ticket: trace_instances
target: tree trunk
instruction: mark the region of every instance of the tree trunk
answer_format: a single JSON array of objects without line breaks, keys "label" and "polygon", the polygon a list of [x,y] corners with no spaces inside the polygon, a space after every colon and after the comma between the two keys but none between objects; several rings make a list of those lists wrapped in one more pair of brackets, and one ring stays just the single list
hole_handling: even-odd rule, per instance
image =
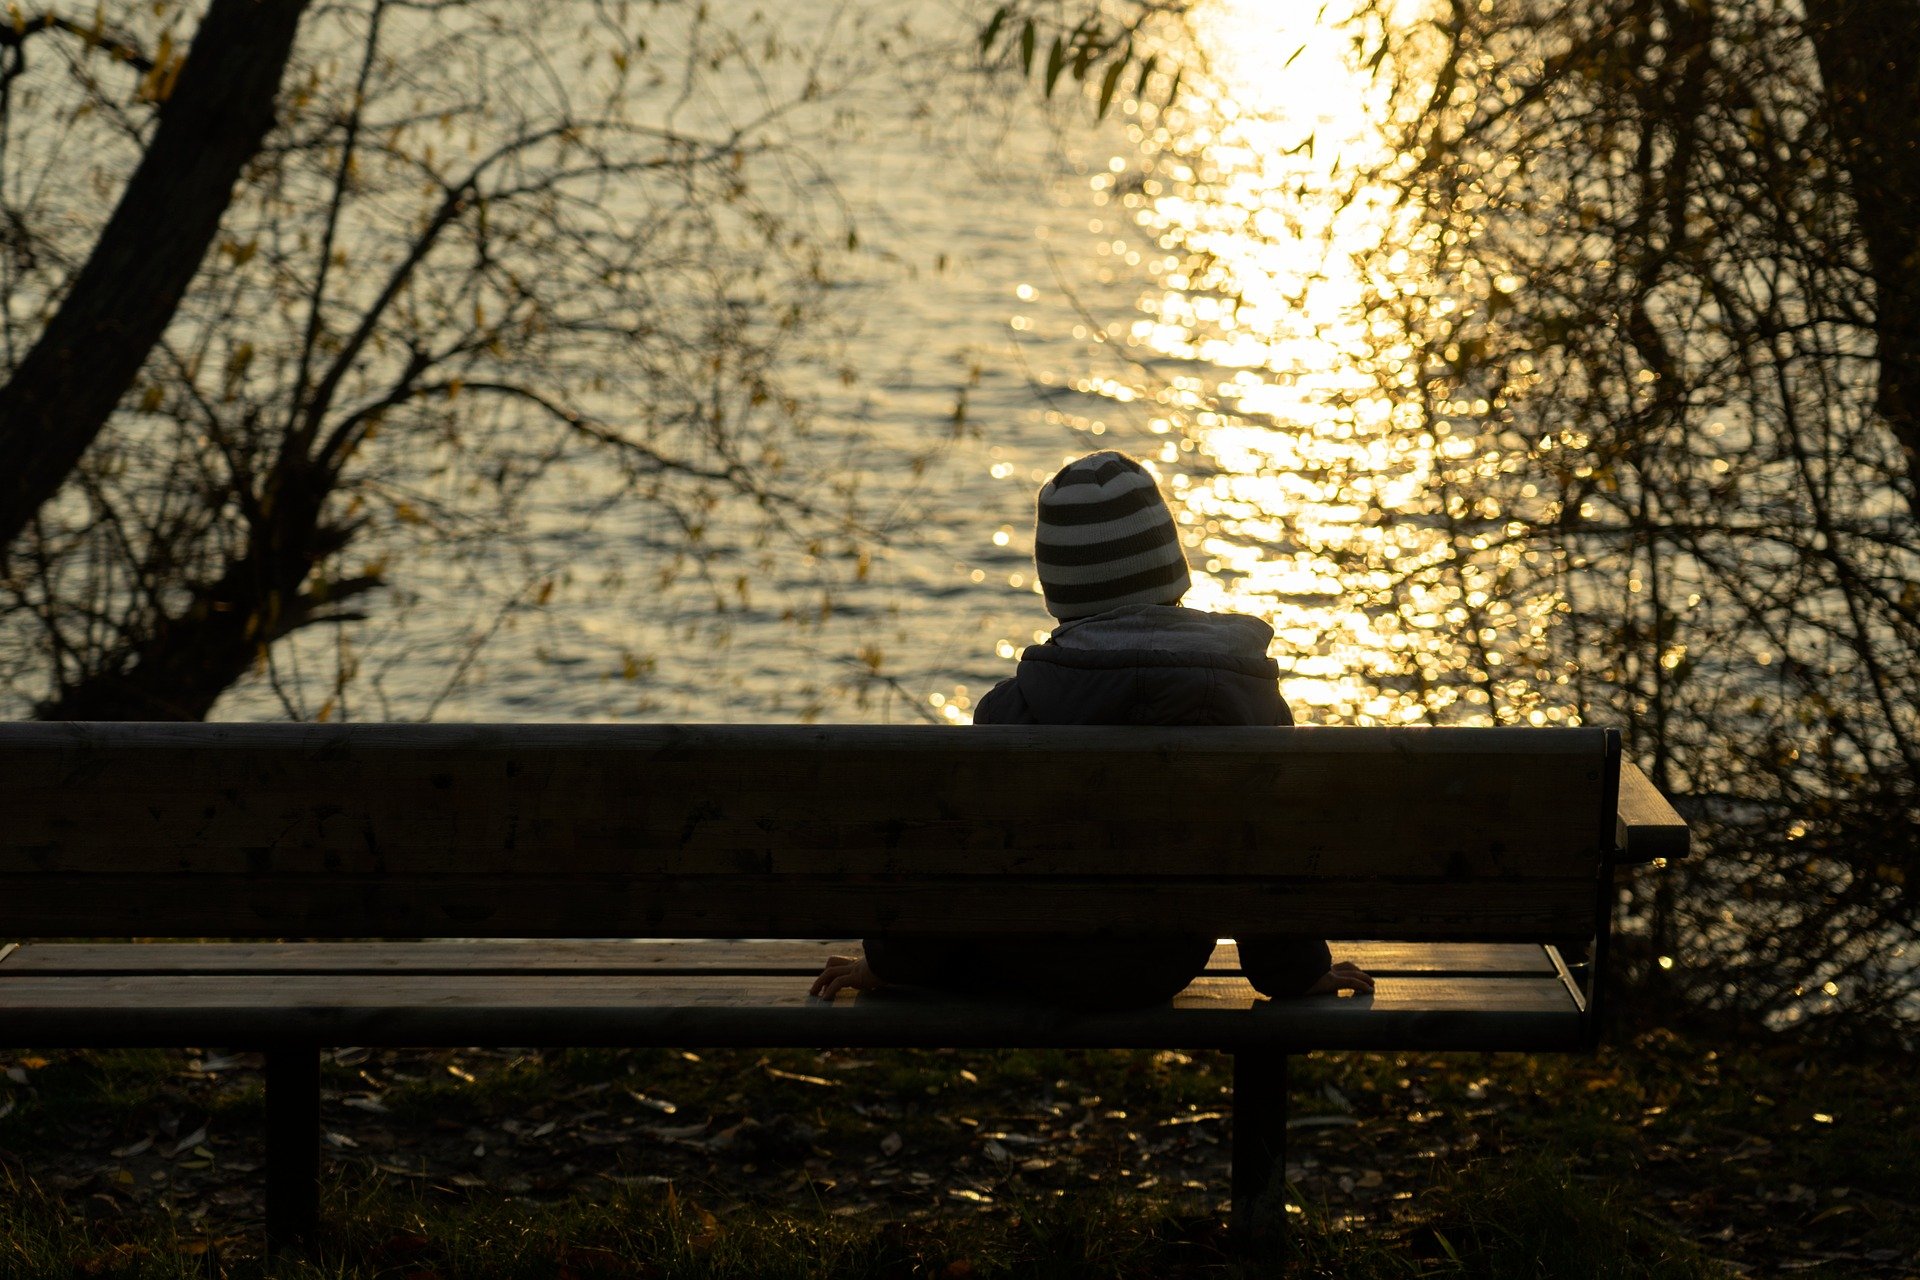
[{"label": "tree trunk", "polygon": [[213,0],[159,115],[157,127],[105,229],[43,332],[0,391],[0,560],[39,508],[57,492],[118,405],[171,320],[217,231],[243,167],[257,151],[273,120],[275,98],[307,0]]},{"label": "tree trunk", "polygon": [[185,616],[163,619],[156,633],[138,644],[112,654],[88,674],[33,710],[40,720],[197,721],[205,719],[220,697],[253,670],[270,644],[311,623],[364,616],[339,610],[340,604],[384,584],[375,576],[329,584],[323,591],[286,586],[293,573],[275,574],[251,558],[232,566],[221,580],[202,592]]},{"label": "tree trunk", "polygon": [[220,696],[255,667],[271,644],[303,626],[341,616],[341,603],[382,585],[377,575],[330,583],[308,582],[317,564],[346,546],[356,527],[323,523],[320,514],[330,491],[330,479],[303,469],[288,468],[274,473],[270,486],[269,516],[251,529],[247,547],[216,579],[194,587],[192,604],[176,616],[157,615],[151,632],[105,654],[89,670],[34,710],[38,720],[204,720]]},{"label": "tree trunk", "polygon": [[217,583],[203,589],[183,616],[159,618],[155,632],[138,643],[107,655],[91,672],[35,709],[35,717],[42,720],[197,721],[206,718],[219,697],[253,668],[268,645],[298,625],[292,614],[304,607],[291,571],[278,572],[251,555],[233,565]]},{"label": "tree trunk", "polygon": [[1878,406],[1903,450],[1913,514],[1920,518],[1920,0],[1808,0],[1807,27],[1825,87],[1830,125],[1845,164],[1875,288],[1876,352],[1879,375]]}]

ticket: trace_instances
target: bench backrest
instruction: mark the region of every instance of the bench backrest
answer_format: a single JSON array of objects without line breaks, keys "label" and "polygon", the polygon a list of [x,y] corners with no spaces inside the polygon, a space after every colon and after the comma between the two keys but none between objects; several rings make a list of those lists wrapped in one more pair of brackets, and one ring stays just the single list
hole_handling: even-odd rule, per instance
[{"label": "bench backrest", "polygon": [[1592,934],[1614,841],[1619,737],[1600,729],[1086,728],[801,726],[0,724],[0,937],[840,936],[896,931],[1131,933],[1297,931],[1333,938],[1541,939]]}]

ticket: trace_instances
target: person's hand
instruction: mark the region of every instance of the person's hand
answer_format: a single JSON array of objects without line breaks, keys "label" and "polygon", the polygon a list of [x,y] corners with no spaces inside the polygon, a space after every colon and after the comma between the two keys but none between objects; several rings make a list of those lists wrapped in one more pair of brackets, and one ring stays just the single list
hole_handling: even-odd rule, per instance
[{"label": "person's hand", "polygon": [[1328,972],[1316,981],[1304,994],[1311,995],[1335,994],[1344,991],[1352,991],[1358,995],[1369,995],[1374,991],[1375,980],[1352,962],[1336,962]]},{"label": "person's hand", "polygon": [[840,990],[870,991],[879,989],[884,983],[871,971],[864,957],[831,956],[820,974],[813,982],[809,995],[831,1000]]}]

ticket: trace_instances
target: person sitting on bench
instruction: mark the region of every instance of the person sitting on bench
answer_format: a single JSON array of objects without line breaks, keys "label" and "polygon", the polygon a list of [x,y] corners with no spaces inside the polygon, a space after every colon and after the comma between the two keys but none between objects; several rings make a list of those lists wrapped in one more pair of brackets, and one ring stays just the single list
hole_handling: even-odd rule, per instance
[{"label": "person sitting on bench", "polygon": [[[1126,454],[1103,450],[1067,464],[1038,492],[1034,557],[1046,608],[1060,623],[1046,643],[1026,648],[1014,674],[980,699],[974,724],[1077,725],[1290,725],[1294,721],[1279,691],[1277,663],[1267,654],[1273,628],[1261,619],[1241,614],[1204,612],[1179,605],[1191,582],[1176,523],[1150,472]],[[1205,970],[1215,939],[1188,935],[1107,939],[891,935],[864,939],[862,957],[833,956],[812,985],[812,995],[829,999],[842,989],[869,990],[896,983],[980,995],[1030,994],[1092,1010],[1164,1003]],[[1243,970],[1257,991],[1274,997],[1372,990],[1373,980],[1352,963],[1332,963],[1328,945],[1321,939],[1278,935],[1238,939]],[[1102,797],[1091,791],[1070,801],[1097,813]]]}]

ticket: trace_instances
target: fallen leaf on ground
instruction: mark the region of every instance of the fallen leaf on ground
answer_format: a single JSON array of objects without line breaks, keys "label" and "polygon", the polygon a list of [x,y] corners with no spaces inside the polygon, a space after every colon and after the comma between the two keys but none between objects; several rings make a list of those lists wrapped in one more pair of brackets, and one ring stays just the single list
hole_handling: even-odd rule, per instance
[{"label": "fallen leaf on ground", "polygon": [[822,1087],[836,1088],[841,1087],[841,1082],[821,1077],[786,1071],[769,1065],[764,1067],[765,1074],[772,1078],[792,1081]]},{"label": "fallen leaf on ground", "polygon": [[171,1149],[165,1153],[168,1159],[177,1157],[183,1153],[205,1142],[208,1134],[207,1126],[203,1125],[190,1134],[176,1142]]},{"label": "fallen leaf on ground", "polygon": [[701,1227],[700,1231],[688,1239],[688,1247],[697,1251],[708,1249],[717,1242],[720,1236],[720,1225],[715,1215],[710,1210],[698,1209]]}]

